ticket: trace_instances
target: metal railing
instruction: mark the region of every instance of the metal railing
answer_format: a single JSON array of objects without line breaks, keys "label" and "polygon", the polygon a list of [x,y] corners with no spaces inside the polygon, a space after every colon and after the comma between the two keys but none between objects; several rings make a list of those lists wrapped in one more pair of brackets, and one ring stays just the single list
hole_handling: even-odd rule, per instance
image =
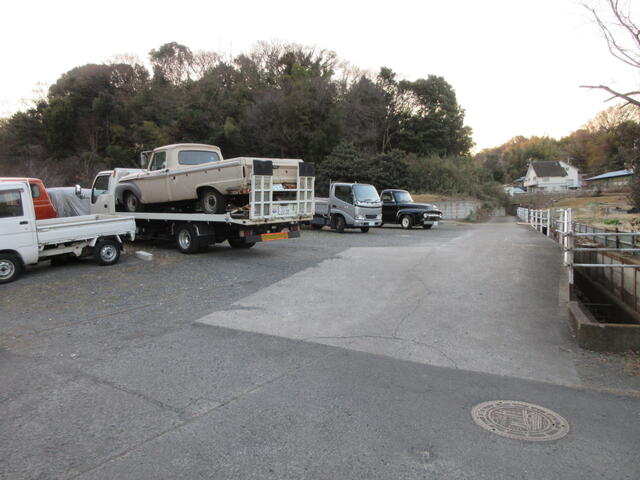
[{"label": "metal railing", "polygon": [[640,311],[638,285],[638,270],[640,266],[633,257],[624,257],[629,254],[636,255],[640,250],[638,243],[639,232],[621,232],[617,229],[598,228],[582,223],[574,222],[572,209],[541,210],[518,208],[517,215],[520,220],[557,241],[561,246],[563,253],[563,263],[568,271],[571,298],[574,298],[574,279],[575,269],[580,269],[587,276],[605,286],[616,296],[636,311]]}]

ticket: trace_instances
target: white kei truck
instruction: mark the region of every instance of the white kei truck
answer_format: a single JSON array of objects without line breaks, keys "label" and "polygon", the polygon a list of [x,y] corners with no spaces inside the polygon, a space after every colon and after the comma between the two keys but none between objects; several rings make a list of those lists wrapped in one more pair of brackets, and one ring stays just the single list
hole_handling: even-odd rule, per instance
[{"label": "white kei truck", "polygon": [[248,174],[251,187],[247,195],[248,203],[240,208],[230,209],[223,213],[197,212],[183,206],[164,205],[160,211],[147,211],[119,212],[121,205],[119,196],[123,184],[120,180],[134,177],[143,170],[121,168],[99,172],[92,183],[90,213],[100,214],[123,215],[134,218],[137,228],[135,238],[174,241],[180,252],[188,254],[206,251],[209,245],[227,241],[232,248],[245,249],[253,247],[256,243],[300,237],[300,224],[312,220],[314,213],[314,191],[315,171],[312,165],[300,163],[288,168],[295,168],[294,181],[288,185],[279,184],[276,166],[269,160],[255,160]]},{"label": "white kei truck", "polygon": [[133,217],[99,214],[41,220],[36,220],[34,205],[30,187],[26,182],[8,182],[0,184],[0,283],[8,283],[19,277],[26,265],[31,265],[47,259],[53,260],[68,256],[84,257],[92,256],[95,261],[102,265],[112,265],[118,262],[123,239],[134,239],[136,227]]}]

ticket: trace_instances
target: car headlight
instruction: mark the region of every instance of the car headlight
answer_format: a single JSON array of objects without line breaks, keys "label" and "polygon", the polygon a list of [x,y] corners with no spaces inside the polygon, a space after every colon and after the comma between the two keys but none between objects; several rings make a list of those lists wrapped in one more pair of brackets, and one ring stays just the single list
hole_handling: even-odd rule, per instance
[{"label": "car headlight", "polygon": [[438,210],[438,207],[436,205],[432,205],[432,209],[434,210]]},{"label": "car headlight", "polygon": [[365,219],[364,215],[357,215],[356,218],[356,220],[363,220]]},{"label": "car headlight", "polygon": [[380,214],[378,214],[376,218],[377,220],[381,220],[382,219],[382,215]]}]

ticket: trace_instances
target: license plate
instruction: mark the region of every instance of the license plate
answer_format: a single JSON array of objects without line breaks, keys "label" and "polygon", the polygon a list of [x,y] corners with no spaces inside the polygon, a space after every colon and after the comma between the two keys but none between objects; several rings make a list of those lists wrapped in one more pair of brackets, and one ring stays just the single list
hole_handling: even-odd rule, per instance
[{"label": "license plate", "polygon": [[278,205],[272,209],[272,213],[281,216],[290,216],[295,214],[295,206],[289,205]]}]

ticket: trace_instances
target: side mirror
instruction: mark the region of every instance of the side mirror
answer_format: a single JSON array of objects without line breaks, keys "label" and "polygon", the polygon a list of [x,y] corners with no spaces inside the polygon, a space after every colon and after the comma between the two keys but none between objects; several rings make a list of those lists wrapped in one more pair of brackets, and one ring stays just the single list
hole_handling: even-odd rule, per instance
[{"label": "side mirror", "polygon": [[81,198],[82,196],[82,187],[76,183],[74,192],[76,196]]}]

